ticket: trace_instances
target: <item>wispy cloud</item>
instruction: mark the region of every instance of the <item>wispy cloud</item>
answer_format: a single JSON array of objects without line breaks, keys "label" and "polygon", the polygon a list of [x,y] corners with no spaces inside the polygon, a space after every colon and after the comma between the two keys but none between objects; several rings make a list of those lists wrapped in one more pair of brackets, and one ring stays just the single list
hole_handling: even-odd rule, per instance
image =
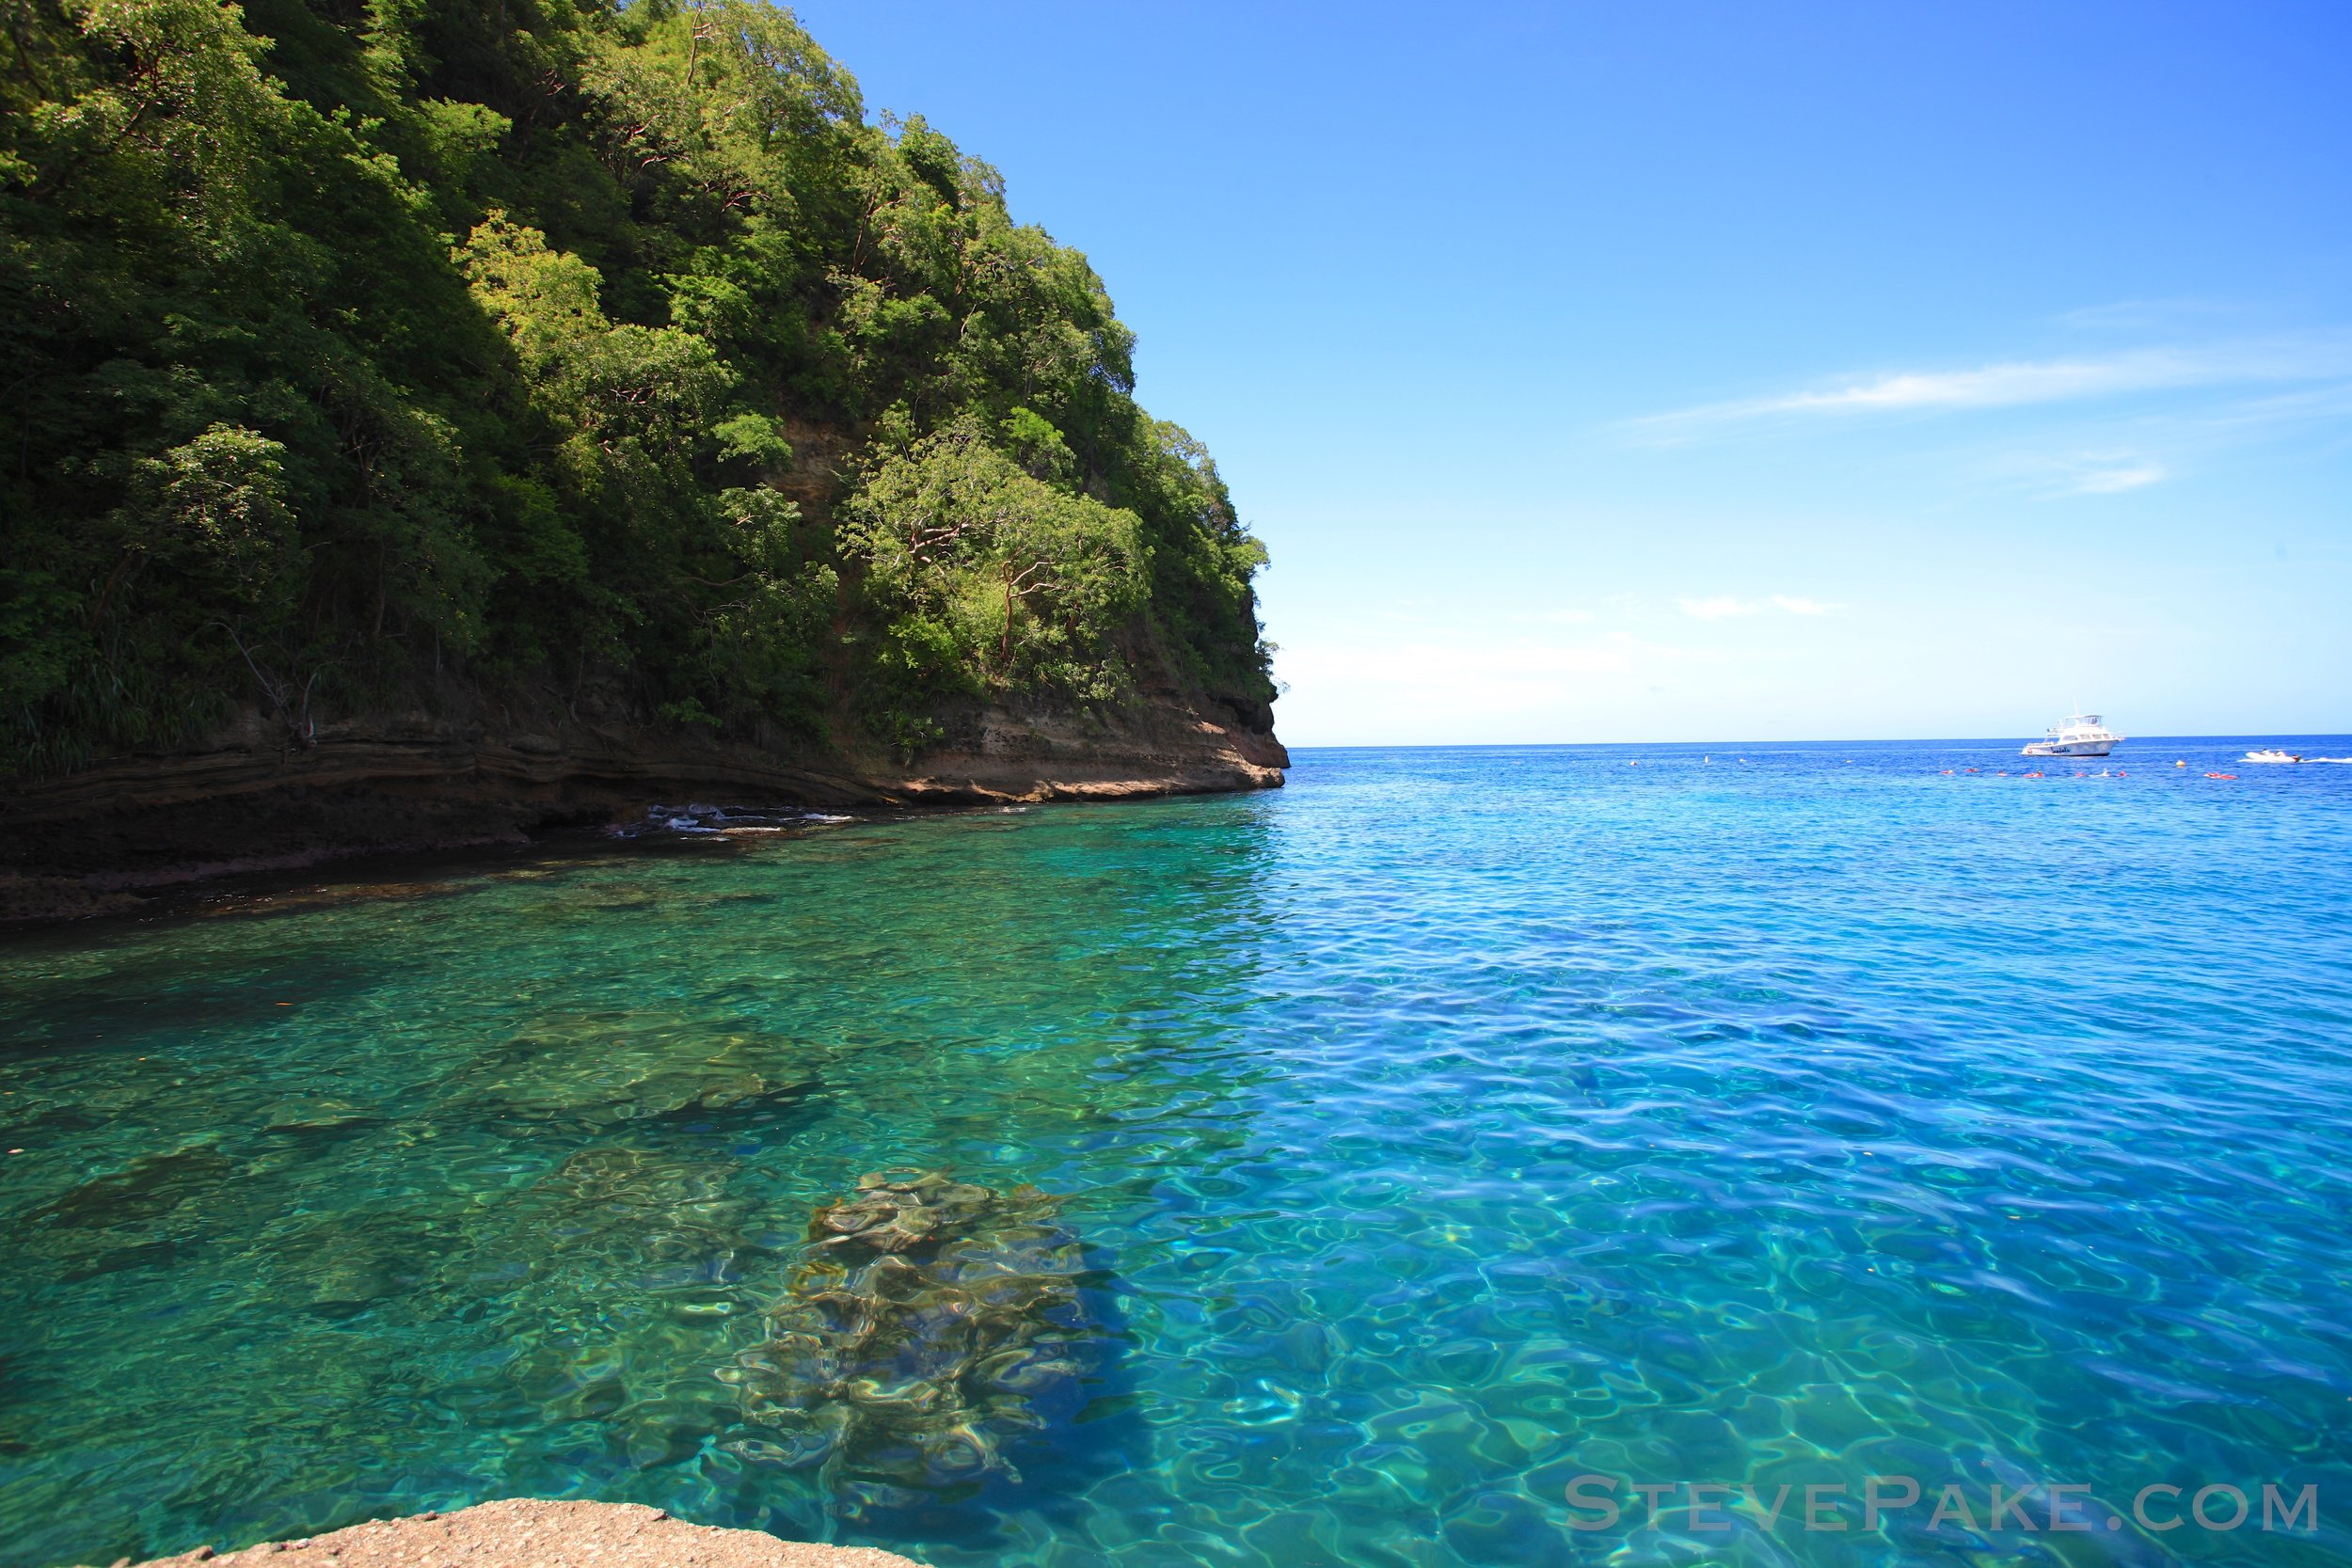
[{"label": "wispy cloud", "polygon": [[2012,452],[1989,465],[1988,473],[2003,487],[2015,487],[2041,498],[2115,495],[2145,488],[2177,477],[2175,462],[2151,454],[2143,447],[2121,445],[2057,452]]},{"label": "wispy cloud", "polygon": [[1422,708],[1456,716],[1472,709],[1494,715],[1524,715],[1587,699],[1601,689],[1632,689],[1668,671],[1717,657],[1702,650],[1687,650],[1616,634],[1573,642],[1514,636],[1490,642],[1475,636],[1450,635],[1406,641],[1342,641],[1286,647],[1278,657],[1278,673],[1297,690],[1312,689],[1327,701],[1358,702],[1382,709]]},{"label": "wispy cloud", "polygon": [[2196,407],[2162,411],[2124,410],[2041,433],[2073,436],[2065,446],[2007,450],[1988,456],[1977,476],[1997,487],[2044,498],[2118,495],[2223,467],[2247,447],[2352,423],[2352,378],[2324,384],[2217,398]]},{"label": "wispy cloud", "polygon": [[1838,386],[1701,405],[1626,421],[1623,427],[1661,439],[1690,438],[1711,428],[1756,420],[1996,408],[2102,398],[2201,386],[2333,379],[2352,375],[2352,341],[2332,335],[2292,341],[2233,343],[2192,348],[2155,348],[2108,356],[2001,362],[1969,369],[1901,372],[1854,379]]},{"label": "wispy cloud", "polygon": [[1752,615],[1759,612],[1763,606],[1758,602],[1741,600],[1729,595],[1703,598],[1680,598],[1677,602],[1684,615],[1704,620],[1713,620]]},{"label": "wispy cloud", "polygon": [[2197,433],[2211,436],[2230,436],[2305,425],[2340,422],[2352,415],[2352,381],[2248,399],[2205,414],[2194,423]]},{"label": "wispy cloud", "polygon": [[1820,616],[1830,614],[1838,607],[1816,599],[1774,594],[1767,598],[1751,600],[1726,595],[1699,598],[1682,597],[1676,601],[1684,615],[1698,619],[1710,620],[1754,616],[1776,610],[1784,613],[1804,616]]},{"label": "wispy cloud", "polygon": [[1292,687],[1290,725],[1309,724],[1309,710],[1340,731],[1331,739],[1416,741],[1542,736],[1574,723],[1578,715],[1624,714],[1598,721],[1621,733],[1638,721],[1655,723],[1660,687],[1711,691],[1756,661],[1742,664],[1722,649],[1682,646],[1617,633],[1487,637],[1492,628],[1460,622],[1422,639],[1391,640],[1342,632],[1328,641],[1305,636],[1285,646],[1277,657],[1278,674]]},{"label": "wispy cloud", "polygon": [[2191,297],[2121,300],[2062,311],[2055,320],[2069,327],[2087,330],[2148,329],[2220,318],[2248,316],[2251,308],[2244,303]]},{"label": "wispy cloud", "polygon": [[2148,461],[2134,464],[2086,467],[2076,474],[2068,489],[2076,494],[2112,494],[2137,489],[2161,482],[2170,477],[2170,470],[2162,463]]}]

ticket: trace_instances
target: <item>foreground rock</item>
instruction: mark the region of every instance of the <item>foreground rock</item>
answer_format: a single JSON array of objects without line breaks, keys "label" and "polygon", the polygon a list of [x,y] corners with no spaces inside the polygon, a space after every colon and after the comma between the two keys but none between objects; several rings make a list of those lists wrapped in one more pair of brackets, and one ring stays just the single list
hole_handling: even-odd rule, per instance
[{"label": "foreground rock", "polygon": [[689,1525],[644,1505],[526,1499],[486,1502],[453,1513],[373,1522],[294,1542],[265,1544],[216,1557],[207,1546],[143,1567],[199,1562],[290,1568],[309,1564],[337,1568],[922,1568],[909,1560],[879,1549],[786,1542],[759,1532]]}]

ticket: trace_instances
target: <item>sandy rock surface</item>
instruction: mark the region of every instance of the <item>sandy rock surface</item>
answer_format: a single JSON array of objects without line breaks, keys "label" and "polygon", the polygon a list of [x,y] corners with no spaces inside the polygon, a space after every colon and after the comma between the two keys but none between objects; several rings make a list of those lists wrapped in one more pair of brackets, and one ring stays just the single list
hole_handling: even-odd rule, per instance
[{"label": "sandy rock surface", "polygon": [[310,1538],[215,1555],[207,1547],[141,1566],[151,1568],[202,1562],[246,1568],[922,1568],[909,1560],[882,1550],[787,1542],[759,1532],[687,1525],[645,1505],[522,1499],[485,1502],[458,1512],[373,1522]]}]

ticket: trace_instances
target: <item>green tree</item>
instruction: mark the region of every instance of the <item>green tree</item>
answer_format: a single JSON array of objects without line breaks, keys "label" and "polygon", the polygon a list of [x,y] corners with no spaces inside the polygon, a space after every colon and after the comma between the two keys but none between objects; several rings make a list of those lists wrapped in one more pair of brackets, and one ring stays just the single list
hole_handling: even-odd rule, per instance
[{"label": "green tree", "polygon": [[66,768],[113,748],[172,744],[246,705],[306,730],[322,717],[460,705],[700,727],[752,740],[923,745],[951,710],[989,702],[1125,703],[1145,663],[1246,713],[1272,698],[1249,582],[1263,560],[1204,451],[1134,403],[1133,341],[1086,257],[1009,216],[1001,176],[919,117],[868,124],[856,84],[782,8],[737,0],[526,0],[495,8],[452,0],[341,8],[274,0],[0,0],[0,772]]}]

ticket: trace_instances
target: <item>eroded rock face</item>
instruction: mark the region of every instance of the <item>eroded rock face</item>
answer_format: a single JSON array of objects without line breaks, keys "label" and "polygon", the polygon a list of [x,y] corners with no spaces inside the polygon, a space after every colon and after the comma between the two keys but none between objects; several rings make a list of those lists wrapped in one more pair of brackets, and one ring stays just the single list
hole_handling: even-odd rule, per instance
[{"label": "eroded rock face", "polygon": [[320,726],[309,748],[289,752],[280,728],[252,709],[184,752],[109,757],[65,776],[13,779],[0,797],[0,919],[55,919],[137,907],[125,894],[231,873],[291,870],[358,853],[519,844],[536,831],[644,820],[648,801],[688,801],[660,821],[738,829],[787,821],[795,814],[878,806],[1003,804],[1015,801],[1104,800],[1279,787],[1290,758],[1263,721],[1272,718],[1259,699],[1189,697],[1170,688],[1150,689],[1114,722],[1089,712],[977,713],[955,726],[963,742],[925,754],[918,771],[888,757],[791,752],[627,724],[585,723],[550,716],[551,734],[518,733],[472,720],[373,715]]},{"label": "eroded rock face", "polygon": [[1084,1266],[1079,1238],[1056,1219],[1057,1200],[1026,1184],[1003,1193],[939,1174],[893,1171],[863,1177],[856,1196],[816,1212],[808,1259],[771,1314],[772,1335],[721,1374],[740,1386],[744,1414],[768,1435],[741,1445],[749,1456],[798,1466],[833,1463],[849,1478],[926,1490],[996,1474],[1019,1479],[1004,1449],[1011,1437],[1069,1419],[1082,1399],[1080,1387],[1102,1329],[1088,1313],[1077,1284]]}]

